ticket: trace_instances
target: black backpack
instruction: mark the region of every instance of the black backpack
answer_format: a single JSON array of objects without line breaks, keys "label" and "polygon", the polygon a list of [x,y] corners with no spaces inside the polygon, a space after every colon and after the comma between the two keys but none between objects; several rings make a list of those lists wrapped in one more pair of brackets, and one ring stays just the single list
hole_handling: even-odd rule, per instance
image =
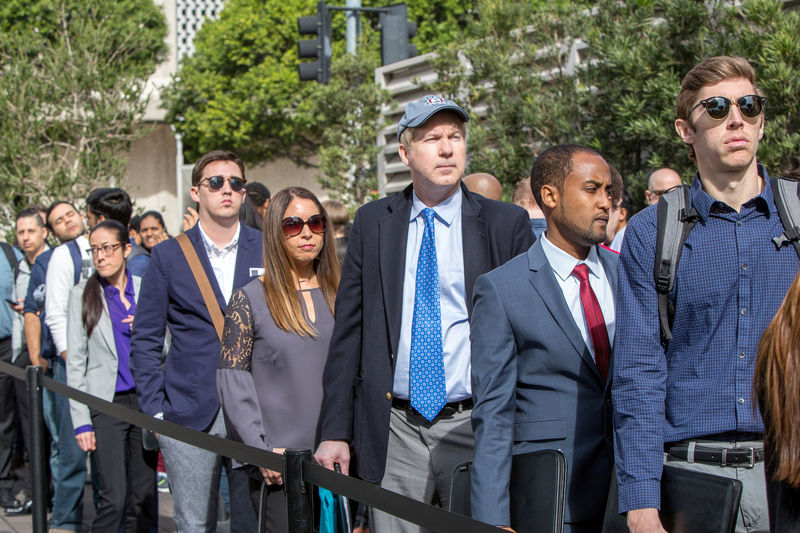
[{"label": "black backpack", "polygon": [[5,242],[0,242],[0,247],[2,247],[4,253],[13,273],[13,277],[15,281],[18,277],[20,272],[19,261],[18,261],[13,248],[11,245]]},{"label": "black backpack", "polygon": [[[669,292],[674,287],[675,276],[683,245],[689,234],[699,218],[699,214],[691,204],[690,185],[675,186],[660,197],[657,207],[657,239],[654,266],[654,275],[658,299],[658,311],[661,328],[662,341],[667,342],[673,339],[671,327],[675,307],[669,299]],[[800,259],[800,182],[785,177],[770,177],[770,184],[784,232],[772,240],[778,249],[785,244],[791,243]]]}]

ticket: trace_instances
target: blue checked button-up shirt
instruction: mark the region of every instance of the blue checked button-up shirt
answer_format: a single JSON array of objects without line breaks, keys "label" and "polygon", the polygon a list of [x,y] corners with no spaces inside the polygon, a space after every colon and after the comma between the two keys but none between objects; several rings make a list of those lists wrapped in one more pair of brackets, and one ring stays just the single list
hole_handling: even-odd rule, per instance
[{"label": "blue checked button-up shirt", "polygon": [[672,341],[665,347],[661,342],[654,274],[657,212],[653,206],[631,218],[620,255],[613,388],[616,463],[619,486],[619,512],[661,506],[659,485],[662,469],[664,443],[727,433],[764,432],[751,390],[758,345],[762,333],[775,314],[798,270],[798,258],[791,244],[777,250],[771,239],[783,232],[765,169],[759,165],[759,173],[765,184],[761,193],[743,205],[739,213],[705,193],[697,176],[691,188],[692,203],[701,217],[684,244],[671,297],[675,305]]}]

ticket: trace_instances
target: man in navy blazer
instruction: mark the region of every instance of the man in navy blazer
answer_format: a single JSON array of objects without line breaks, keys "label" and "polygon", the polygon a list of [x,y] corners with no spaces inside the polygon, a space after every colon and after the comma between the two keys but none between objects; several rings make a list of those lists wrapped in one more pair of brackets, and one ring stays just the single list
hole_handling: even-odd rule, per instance
[{"label": "man in navy blazer", "polygon": [[[352,444],[355,463],[352,469],[359,477],[425,502],[448,503],[450,477],[454,464],[472,457],[472,433],[469,421],[472,403],[469,382],[469,317],[474,279],[527,249],[533,240],[525,210],[471,193],[460,183],[466,164],[466,112],[453,102],[437,96],[427,96],[409,105],[398,128],[401,160],[410,168],[413,184],[397,195],[365,204],[355,215],[337,297],[335,325],[324,376],[325,397],[320,422],[321,441],[315,456],[319,463],[331,469],[335,461],[348,473]],[[436,357],[445,370],[439,403],[431,412],[417,402],[411,384],[419,375],[412,369],[415,346],[414,313],[422,244],[433,229],[438,278],[434,300],[440,304],[440,321],[426,320],[441,337],[441,350]],[[370,525],[374,531],[413,531],[412,525],[375,512]]]},{"label": "man in navy blazer", "polygon": [[[531,189],[547,220],[547,230],[527,253],[478,278],[475,286],[472,322],[472,386],[474,403],[472,423],[475,434],[475,454],[472,473],[471,508],[473,518],[498,526],[511,526],[509,485],[512,455],[545,449],[560,449],[566,456],[568,473],[564,531],[600,531],[612,469],[611,418],[608,372],[614,336],[614,294],[617,282],[617,254],[602,247],[611,203],[610,167],[595,150],[577,145],[560,145],[547,150],[532,164]],[[592,294],[602,313],[598,318],[596,305],[585,311],[584,296],[590,302]]]},{"label": "man in navy blazer", "polygon": [[[220,340],[195,278],[176,239],[169,239],[153,248],[148,269],[142,281],[141,294],[135,316],[131,342],[131,365],[142,411],[153,416],[210,434],[225,437],[226,431],[216,391],[216,377],[220,348]],[[216,150],[203,155],[193,167],[191,197],[198,204],[199,222],[186,233],[197,254],[223,314],[233,290],[243,286],[263,272],[262,233],[239,223],[238,215],[244,196],[245,173],[242,161],[232,152]],[[195,532],[216,531],[218,492],[222,457],[162,435],[159,440],[174,500],[176,526],[179,532]],[[255,518],[246,493],[247,481],[242,472],[228,472],[233,500],[246,502],[231,511],[231,531],[249,531]],[[171,344],[162,369],[162,355],[167,329],[171,335]]]}]

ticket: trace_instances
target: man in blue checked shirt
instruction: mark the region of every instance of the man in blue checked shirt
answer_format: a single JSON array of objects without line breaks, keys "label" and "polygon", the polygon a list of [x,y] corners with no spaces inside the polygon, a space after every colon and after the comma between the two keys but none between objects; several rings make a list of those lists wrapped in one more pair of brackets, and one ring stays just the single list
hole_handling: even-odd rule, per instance
[{"label": "man in blue checked shirt", "polygon": [[[659,483],[664,463],[739,479],[744,487],[736,531],[768,531],[768,523],[762,443],[763,425],[751,391],[758,341],[779,306],[798,270],[798,259],[791,245],[776,249],[771,239],[783,232],[765,168],[757,163],[756,152],[764,130],[764,100],[755,82],[755,71],[746,59],[737,57],[710,57],[694,67],[684,79],[677,100],[676,129],[699,169],[691,188],[691,201],[700,218],[685,241],[670,298],[675,307],[671,341],[662,343],[653,270],[656,244],[656,208],[648,207],[630,221],[621,252],[613,385],[616,469],[619,486],[619,513],[626,513],[631,532],[663,531],[657,511],[661,505]],[[727,448],[725,465],[718,460],[720,448]]]}]

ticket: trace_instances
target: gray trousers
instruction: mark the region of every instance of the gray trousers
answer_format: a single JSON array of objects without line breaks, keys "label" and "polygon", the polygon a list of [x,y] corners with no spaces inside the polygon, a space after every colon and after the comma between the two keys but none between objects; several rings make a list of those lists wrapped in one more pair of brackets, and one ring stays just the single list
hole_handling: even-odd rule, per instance
[{"label": "gray trousers", "polygon": [[[696,463],[691,463],[673,458],[665,454],[665,461],[673,466],[739,480],[743,485],[739,514],[737,518],[736,533],[769,532],[769,524],[766,489],[766,481],[763,462],[756,463],[753,468],[741,467],[725,467]],[[724,442],[700,440],[682,441],[683,445],[694,442],[705,447],[725,448],[740,447],[752,447],[763,448],[763,441]]]},{"label": "gray trousers", "polygon": [[[473,460],[474,440],[471,425],[471,409],[448,416],[438,416],[430,423],[420,415],[392,407],[391,412],[389,440],[385,474],[380,483],[381,487],[429,504],[439,505],[447,510],[450,500],[450,486],[453,469],[458,463]],[[371,508],[370,529],[373,533],[416,533],[424,531],[421,527]]]}]

